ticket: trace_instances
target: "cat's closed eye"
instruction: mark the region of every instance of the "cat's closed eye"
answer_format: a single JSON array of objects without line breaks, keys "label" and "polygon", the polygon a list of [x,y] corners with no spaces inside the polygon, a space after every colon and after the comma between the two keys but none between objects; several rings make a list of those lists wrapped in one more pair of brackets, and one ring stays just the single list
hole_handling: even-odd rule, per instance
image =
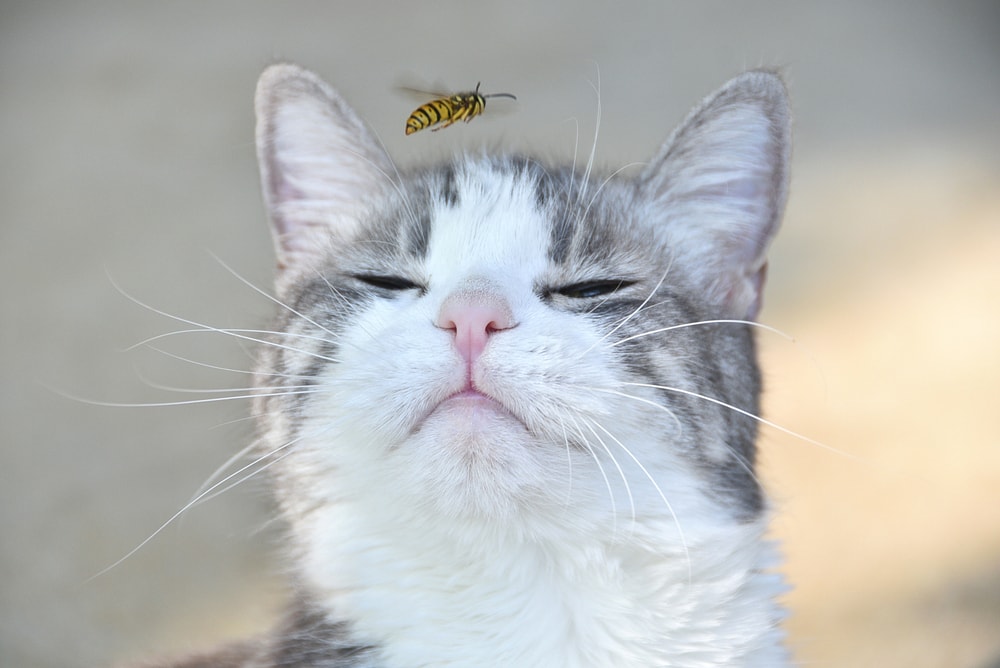
[{"label": "cat's closed eye", "polygon": [[423,290],[422,286],[408,279],[402,277],[391,275],[367,274],[353,274],[354,278],[370,286],[386,291],[396,292],[412,290]]},{"label": "cat's closed eye", "polygon": [[633,284],[633,281],[618,279],[579,282],[547,290],[547,295],[558,295],[571,299],[591,299],[611,295]]}]

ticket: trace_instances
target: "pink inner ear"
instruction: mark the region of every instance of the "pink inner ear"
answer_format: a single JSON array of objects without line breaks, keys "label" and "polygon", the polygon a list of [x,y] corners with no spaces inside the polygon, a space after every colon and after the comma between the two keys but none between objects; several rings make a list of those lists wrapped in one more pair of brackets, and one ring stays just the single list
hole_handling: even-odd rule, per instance
[{"label": "pink inner ear", "polygon": [[278,240],[287,248],[290,240],[295,231],[287,216],[277,215],[284,203],[302,199],[304,196],[301,190],[291,185],[281,170],[275,170],[272,186],[272,220]]},{"label": "pink inner ear", "polygon": [[308,266],[328,250],[329,243],[338,236],[346,239],[352,234],[370,199],[376,197],[386,175],[393,172],[391,162],[360,120],[336,92],[312,73],[289,64],[270,67],[262,76],[257,91],[257,133],[258,153],[274,239],[277,247],[279,268],[292,271]]}]

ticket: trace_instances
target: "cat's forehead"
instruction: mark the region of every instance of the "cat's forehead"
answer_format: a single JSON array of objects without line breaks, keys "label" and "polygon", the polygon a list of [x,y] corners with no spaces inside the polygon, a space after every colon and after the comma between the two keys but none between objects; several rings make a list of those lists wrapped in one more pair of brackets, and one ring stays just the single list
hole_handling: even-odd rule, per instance
[{"label": "cat's forehead", "polygon": [[628,189],[617,183],[589,183],[571,170],[550,170],[529,159],[468,158],[417,174],[399,194],[393,222],[398,226],[393,235],[402,251],[440,277],[454,273],[496,273],[534,276],[548,267],[581,267],[590,264],[620,265],[626,256],[632,256],[637,249],[649,250],[648,235],[636,225],[633,202],[628,201]]},{"label": "cat's forehead", "polygon": [[551,223],[536,202],[537,180],[524,172],[467,163],[443,172],[440,195],[432,193],[430,217],[431,222],[426,262],[429,271],[442,278],[452,275],[490,274],[531,276],[547,266],[547,250],[550,244]]}]

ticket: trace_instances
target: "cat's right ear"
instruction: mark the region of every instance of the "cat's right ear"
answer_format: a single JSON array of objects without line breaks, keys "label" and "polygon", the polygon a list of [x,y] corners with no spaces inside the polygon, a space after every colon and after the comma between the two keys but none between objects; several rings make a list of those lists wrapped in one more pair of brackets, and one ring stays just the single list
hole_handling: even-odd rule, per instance
[{"label": "cat's right ear", "polygon": [[768,71],[751,71],[737,77],[704,100],[673,134],[640,177],[640,189],[653,202],[659,230],[681,269],[699,290],[704,299],[716,306],[725,317],[754,319],[758,314],[766,269],[766,251],[780,223],[787,195],[790,146],[790,115],[786,88],[778,75]]},{"label": "cat's right ear", "polygon": [[332,88],[312,72],[291,64],[279,64],[267,68],[259,78],[255,101],[257,119],[256,142],[264,199],[271,222],[280,270],[297,270],[314,265],[335,240],[351,238],[370,204],[387,184],[392,168],[389,158],[356,114]]}]

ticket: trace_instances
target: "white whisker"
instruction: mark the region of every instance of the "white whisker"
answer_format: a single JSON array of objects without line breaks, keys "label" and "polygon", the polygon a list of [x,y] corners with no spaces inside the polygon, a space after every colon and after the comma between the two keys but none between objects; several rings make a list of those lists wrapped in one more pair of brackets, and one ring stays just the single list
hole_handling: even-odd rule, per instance
[{"label": "white whisker", "polygon": [[245,476],[237,480],[232,481],[224,487],[207,493],[203,498],[198,498],[194,503],[192,507],[196,507],[225,494],[236,487],[259,475],[264,471],[288,457],[292,454],[292,451],[288,451],[252,471]]},{"label": "white whisker", "polygon": [[336,339],[338,335],[307,316],[304,315],[289,305],[254,284],[247,279],[243,277],[216,255],[212,253],[212,257],[224,268],[232,274],[236,278],[250,288],[279,306],[323,331]]},{"label": "white whisker", "polygon": [[[327,357],[311,351],[299,349],[263,339],[247,336],[236,331],[211,326],[168,313],[145,303],[132,296],[119,286],[108,273],[108,279],[117,290],[128,299],[152,312],[167,318],[193,326],[200,329],[193,331],[203,331],[221,333],[235,338],[271,346],[314,357],[336,363],[336,359]],[[168,335],[153,336],[150,340],[156,340]],[[264,333],[275,333],[265,330],[258,330]],[[284,336],[284,333],[277,333]]]},{"label": "white whisker", "polygon": [[285,338],[298,338],[326,342],[330,341],[328,337],[270,330],[243,328],[217,328],[209,326],[200,326],[200,328],[179,330],[158,334],[128,346],[125,351],[130,351],[153,342],[178,335],[197,333],[222,333],[246,341],[279,347],[295,352],[300,352],[306,354],[312,354],[307,351],[281,345],[269,340],[246,336],[248,334],[262,334]]},{"label": "white whisker", "polygon": [[606,453],[616,468],[623,483],[629,502],[633,527],[636,520],[636,513],[634,500],[628,479],[617,459],[603,440],[598,434],[594,428],[591,419],[586,419],[585,424],[588,429]]},{"label": "white whisker", "polygon": [[631,167],[645,164],[640,162],[631,162],[619,168],[606,177],[594,193],[579,218],[581,221],[586,219],[587,215],[600,194],[603,190],[618,174]]},{"label": "white whisker", "polygon": [[569,441],[569,437],[566,428],[565,421],[557,414],[557,416],[563,436],[563,441],[567,457],[567,470],[568,484],[565,505],[569,506],[572,500],[573,479],[572,462],[572,449]]},{"label": "white whisker", "polygon": [[[239,392],[246,392],[251,389],[246,387],[228,388],[189,388],[167,385],[152,380],[140,374],[139,379],[151,388],[166,391],[191,394],[215,394]],[[309,384],[295,385],[281,385],[279,389],[283,392],[290,390],[297,390],[318,389],[314,383]],[[270,396],[268,395],[243,395],[246,396]]]},{"label": "white whisker", "polygon": [[[134,548],[115,562],[85,580],[84,583],[88,583],[100,577],[115,568],[135,554],[157,536],[167,527],[188,510],[200,502],[204,497],[243,472],[259,463],[296,443],[298,439],[289,442],[263,455],[252,462],[232,473],[210,487],[187,503]],[[242,482],[257,474],[275,462],[271,462],[253,472],[250,476],[243,478]]]},{"label": "white whisker", "polygon": [[372,133],[382,150],[384,156],[395,173],[395,180],[378,165],[363,156],[358,156],[361,157],[372,166],[388,181],[402,201],[411,222],[417,226],[419,223],[419,218],[414,212],[407,194],[402,187],[402,178],[396,163],[392,158],[384,142],[376,129],[368,125],[369,129]]},{"label": "white whisker", "polygon": [[572,168],[569,173],[570,177],[567,181],[564,187],[566,197],[565,202],[565,209],[563,215],[563,219],[559,222],[563,223],[567,221],[573,209],[572,203],[574,179],[577,173],[577,164],[579,148],[580,122],[575,116],[567,120],[573,121],[574,129],[574,144],[572,164]]},{"label": "white whisker", "polygon": [[614,395],[644,403],[656,408],[664,411],[673,419],[678,430],[683,430],[683,424],[676,414],[667,407],[654,401],[638,396],[607,388],[593,387],[588,388],[591,391],[601,392]]},{"label": "white whisker", "polygon": [[715,319],[685,323],[651,330],[632,335],[619,340],[609,345],[616,346],[629,341],[656,334],[692,327],[703,325],[718,324],[740,324],[758,328],[773,333],[782,337],[791,342],[797,342],[794,337],[776,328],[764,324],[749,320],[731,319]]},{"label": "white whisker", "polygon": [[[683,425],[675,413],[668,407],[646,398],[618,391],[605,388],[589,388],[593,391],[603,392],[647,404],[657,409],[664,411],[673,419],[678,430],[683,433]],[[761,483],[749,462],[742,455],[727,444],[726,446],[735,460],[756,482]]]},{"label": "white whisker", "polygon": [[652,298],[662,285],[670,271],[672,264],[672,260],[657,283],[639,306],[635,309],[630,314],[615,325],[607,332],[580,354],[580,358],[586,356],[596,346],[602,343],[622,327],[640,312]]},{"label": "white whisker", "polygon": [[600,85],[600,70],[598,65],[597,70],[597,81],[596,85],[592,82],[588,82],[596,94],[597,100],[595,126],[594,136],[588,162],[581,180],[581,186],[578,196],[578,205],[582,205],[585,197],[590,177],[595,160],[602,114],[602,105]]},{"label": "white whisker", "polygon": [[[596,420],[589,421],[609,436],[632,460],[639,468],[643,474],[652,485],[668,510],[672,518],[677,529],[679,538],[684,551],[688,566],[688,573],[689,581],[693,580],[693,573],[691,560],[689,550],[683,529],[679,519],[668,499],[657,482],[645,467],[629,448],[624,445],[621,441]],[[635,521],[634,506],[633,508],[633,524]]]},{"label": "white whisker", "polygon": [[596,452],[580,429],[578,421],[574,417],[573,420],[576,427],[575,431],[580,442],[593,459],[604,482],[609,496],[613,525],[613,531],[617,533],[617,509],[614,491],[606,472]]},{"label": "white whisker", "polygon": [[275,372],[254,371],[249,369],[238,369],[216,365],[189,358],[152,346],[146,346],[150,349],[156,352],[180,361],[205,368],[227,372],[256,376],[272,378],[308,379],[309,376],[294,374],[286,374]]},{"label": "white whisker", "polygon": [[315,387],[311,389],[286,392],[281,391],[275,392],[265,392],[198,399],[160,402],[137,402],[133,403],[123,402],[111,402],[95,400],[80,397],[64,391],[52,388],[50,390],[68,399],[95,406],[119,408],[142,408],[179,406],[214,403],[227,401],[246,400],[263,397],[291,396],[318,393],[324,391],[321,387]]},{"label": "white whisker", "polygon": [[860,457],[838,449],[782,426],[774,422],[728,403],[718,399],[696,392],[675,387],[652,384],[628,382],[624,385],[652,388],[689,396],[709,402],[731,410],[793,437],[849,459],[856,461],[861,461]]},{"label": "white whisker", "polygon": [[209,475],[188,501],[190,503],[201,497],[202,493],[214,484],[215,479],[231,466],[254,450],[259,444],[259,440],[255,440],[231,456],[221,465]]}]

